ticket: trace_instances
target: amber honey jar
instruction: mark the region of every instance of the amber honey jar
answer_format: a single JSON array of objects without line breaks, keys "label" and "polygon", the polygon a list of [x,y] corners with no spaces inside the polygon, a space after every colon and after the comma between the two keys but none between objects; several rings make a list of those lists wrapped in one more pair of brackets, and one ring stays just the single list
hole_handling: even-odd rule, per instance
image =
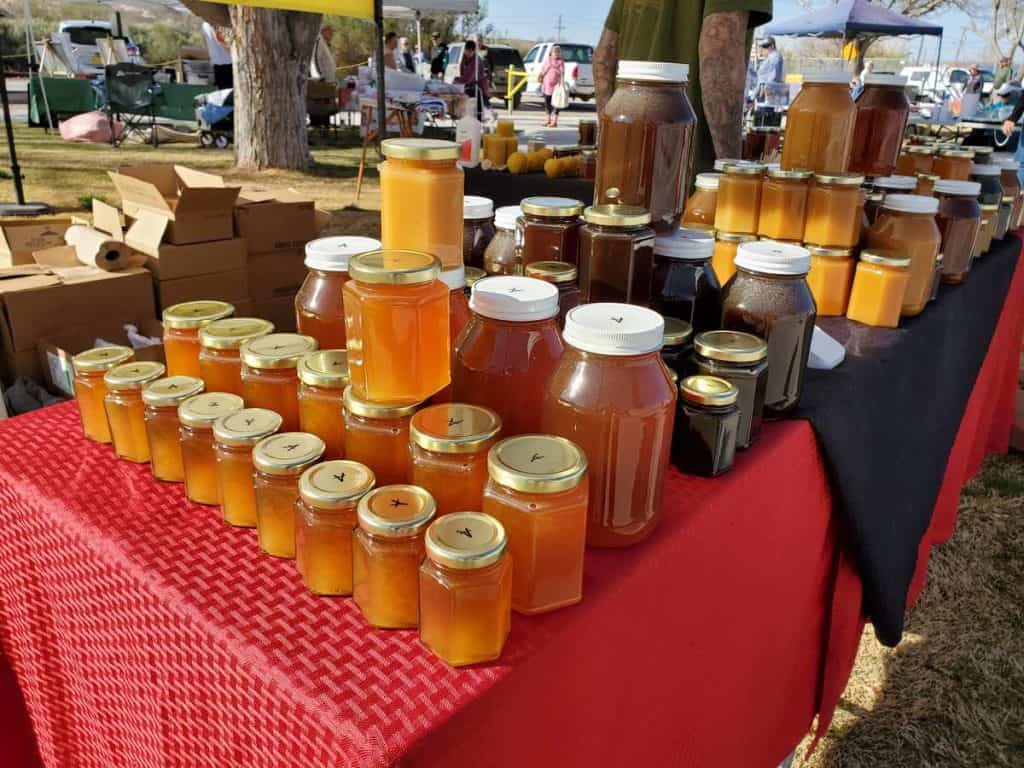
[{"label": "amber honey jar", "polygon": [[298,394],[299,383],[297,369],[300,360],[310,352],[316,350],[316,342],[312,337],[290,333],[274,333],[252,339],[244,343],[241,348],[242,369],[241,373],[242,395],[247,407],[258,407],[274,411],[282,417],[284,431],[296,431],[300,425]]},{"label": "amber honey jar", "polygon": [[736,437],[736,447],[747,448],[760,432],[762,422],[768,370],[767,357],[768,351],[767,344],[760,338],[752,334],[735,331],[711,330],[698,335],[694,342],[693,365],[697,374],[722,378],[737,388],[737,404],[739,411],[739,420]]},{"label": "amber honey jar", "polygon": [[463,203],[463,262],[465,266],[482,269],[484,265],[484,253],[496,234],[494,205],[492,199],[476,196],[465,196]]},{"label": "amber honey jar", "polygon": [[517,235],[518,222],[522,214],[520,206],[501,206],[495,213],[495,235],[485,249],[483,260],[484,275],[522,275],[524,269],[522,247]]},{"label": "amber honey jar", "polygon": [[262,439],[253,447],[254,482],[256,505],[256,524],[260,549],[271,556],[289,559],[295,557],[295,504],[299,496],[299,479],[303,472],[322,458],[325,448],[323,441],[317,436],[301,432],[282,432]]},{"label": "amber honey jar", "polygon": [[873,224],[878,212],[881,208],[887,194],[914,194],[918,184],[918,179],[912,176],[895,175],[875,178],[871,183],[871,193],[867,198],[864,209],[865,219],[869,225]]},{"label": "amber honey jar", "polygon": [[501,429],[501,420],[497,413],[488,408],[458,403],[444,403],[424,408],[413,416],[410,425],[410,443],[412,466],[411,483],[428,490],[436,502],[438,515],[479,508],[487,478],[487,452]]},{"label": "amber honey jar", "polygon": [[757,239],[755,235],[751,234],[724,232],[717,232],[715,238],[715,244],[711,262],[714,273],[720,286],[724,286],[733,276],[736,272],[735,261],[738,247],[743,243],[752,242]]},{"label": "amber honey jar", "polygon": [[652,216],[647,210],[635,206],[615,205],[602,205],[586,207],[583,215],[585,223],[580,233],[579,274],[580,302],[585,303],[614,301],[645,306],[650,303],[653,277],[655,232],[650,226]]},{"label": "amber honey jar", "polygon": [[184,482],[184,474],[179,429],[178,406],[190,397],[204,392],[203,380],[192,377],[176,376],[157,379],[143,386],[142,395],[146,432],[149,448],[151,470],[155,479],[167,482]]},{"label": "amber honey jar", "polygon": [[972,265],[974,245],[979,235],[981,223],[981,211],[978,201],[981,186],[977,182],[940,180],[936,184],[935,192],[939,202],[939,209],[936,219],[941,234],[941,251],[944,255],[942,281],[952,284],[962,283]]},{"label": "amber honey jar", "polygon": [[565,262],[535,262],[526,267],[526,276],[545,281],[555,286],[558,291],[559,310],[558,317],[558,327],[563,327],[566,313],[580,303],[580,291],[578,283],[578,270],[576,266]]},{"label": "amber honey jar", "polygon": [[683,227],[671,236],[659,237],[655,240],[652,308],[664,316],[674,317],[686,322],[697,332],[718,327],[721,315],[720,296],[720,285],[712,265],[715,246],[714,236],[709,232]]},{"label": "amber honey jar", "polygon": [[211,322],[231,316],[234,312],[234,306],[224,301],[202,300],[177,304],[163,310],[162,319],[164,330],[163,342],[169,376],[183,375],[201,378],[199,359],[200,349],[199,332],[200,328]]},{"label": "amber honey jar", "polygon": [[720,231],[733,233],[756,234],[758,230],[758,223],[766,165],[759,163],[740,161],[726,166],[719,183],[715,221],[715,228]]},{"label": "amber honey jar", "polygon": [[273,332],[274,326],[271,322],[257,318],[236,318],[232,317],[214,321],[201,328],[199,332],[200,348],[199,359],[200,375],[208,390],[242,395],[240,348],[244,342]]},{"label": "amber honey jar", "polygon": [[[467,266],[464,271],[465,283],[465,293],[468,298],[471,294],[472,289],[476,282],[487,276],[487,273],[482,269]],[[455,339],[451,340],[454,346]]]},{"label": "amber honey jar", "polygon": [[501,522],[508,540],[508,550],[515,565],[512,576],[512,607],[518,612],[528,614],[541,613],[577,603],[581,601],[588,500],[587,460],[580,448],[568,440],[552,436],[528,435],[504,439],[491,449],[488,458],[489,478],[483,497],[483,511]]},{"label": "amber honey jar", "polygon": [[800,90],[788,108],[781,164],[782,169],[808,169],[818,173],[829,174],[847,172],[852,148],[856,114],[856,107],[850,96],[849,75],[845,70],[807,74]]},{"label": "amber honey jar", "polygon": [[913,176],[919,173],[933,173],[935,153],[934,147],[928,146],[910,145],[903,148],[897,160],[896,169],[896,174]]},{"label": "amber honey jar", "polygon": [[307,589],[313,594],[335,596],[353,594],[353,534],[357,521],[357,506],[361,498],[374,487],[375,478],[371,469],[362,464],[348,460],[332,460],[316,464],[304,470],[298,481],[298,498],[294,503],[295,556],[297,569]]},{"label": "amber honey jar", "polygon": [[757,233],[762,237],[778,240],[800,241],[803,235],[809,189],[813,174],[809,171],[769,168],[762,187],[757,229]]},{"label": "amber honey jar", "polygon": [[477,512],[458,512],[435,520],[427,529],[425,540],[425,558],[419,570],[419,605],[420,641],[432,652],[451,666],[461,666],[494,660],[500,656],[510,629],[513,563],[506,551],[507,543],[504,528],[494,517]]},{"label": "amber honey jar", "polygon": [[298,364],[299,389],[298,396],[300,430],[316,435],[324,441],[326,447],[324,459],[342,459],[345,454],[345,425],[343,413],[343,392],[349,381],[347,355],[345,350],[329,349],[307,353]]},{"label": "amber honey jar", "polygon": [[74,372],[73,387],[81,421],[83,433],[87,438],[100,443],[109,443],[111,439],[104,402],[107,392],[104,377],[107,371],[134,358],[134,352],[130,348],[121,346],[106,346],[85,351],[72,357],[72,365]]},{"label": "amber honey jar", "polygon": [[907,78],[896,74],[871,73],[866,76],[863,89],[856,101],[856,118],[848,170],[871,176],[885,176],[894,173],[910,111],[910,104],[906,94]]},{"label": "amber honey jar", "polygon": [[[522,248],[522,265],[538,261],[564,261],[575,265],[578,261],[580,229],[582,225],[580,217],[584,209],[583,203],[572,198],[554,197],[527,197],[520,203],[521,215],[518,220],[515,235],[515,243]],[[495,274],[494,270],[487,268],[488,273]]]},{"label": "amber honey jar", "polygon": [[721,173],[707,172],[697,174],[695,182],[695,190],[687,200],[681,223],[685,226],[691,226],[695,223],[714,227],[717,208],[717,202]]},{"label": "amber honey jar", "polygon": [[809,192],[807,214],[802,242],[829,247],[852,248],[858,244],[861,233],[863,212],[866,196],[861,187],[864,181],[864,175],[848,173],[836,174],[817,174]]},{"label": "amber honey jar", "polygon": [[928,196],[934,194],[935,183],[941,179],[937,174],[931,173],[918,173],[916,176],[916,184],[913,193],[919,195]]},{"label": "amber honey jar", "polygon": [[219,418],[243,409],[242,397],[228,393],[208,392],[190,397],[178,407],[179,429],[186,495],[192,502],[208,505],[217,505],[220,501],[216,461],[214,449],[213,425]]},{"label": "amber honey jar", "polygon": [[142,390],[145,385],[163,376],[166,368],[162,363],[147,361],[133,361],[116,366],[105,372],[104,381],[107,391],[104,402],[115,455],[119,458],[138,463],[149,463],[150,457],[142,396]]},{"label": "amber honey jar", "polygon": [[909,270],[911,259],[894,253],[866,249],[861,252],[855,275],[846,318],[871,326],[893,328],[898,326],[905,294],[910,278]]},{"label": "amber honey jar", "polygon": [[865,246],[872,250],[888,251],[912,259],[909,270],[910,280],[905,293],[902,311],[902,316],[914,316],[920,313],[929,301],[941,242],[941,234],[936,221],[940,202],[934,198],[912,195],[888,195],[874,223],[868,231]]},{"label": "amber honey jar", "polygon": [[345,422],[345,451],[347,458],[367,465],[373,470],[378,483],[385,485],[409,483],[411,475],[411,456],[409,448],[409,427],[412,416],[421,407],[421,403],[406,405],[382,405],[361,399],[350,385],[343,392],[343,414]]},{"label": "amber honey jar", "polygon": [[816,303],[818,316],[845,316],[851,288],[855,264],[853,249],[827,247],[808,245],[807,249],[810,255],[810,270],[807,275],[807,282]]},{"label": "amber honey jar", "polygon": [[352,537],[353,563],[353,598],[369,625],[380,628],[413,628],[419,625],[419,570],[425,556],[425,530],[435,516],[435,504],[430,492],[413,485],[396,485],[377,488],[363,496],[358,505],[358,525]]},{"label": "amber honey jar", "polygon": [[972,162],[975,155],[973,151],[968,149],[946,148],[938,151],[934,160],[932,171],[942,179],[949,180],[969,180]]},{"label": "amber honey jar", "polygon": [[224,522],[232,526],[255,528],[257,523],[252,452],[256,443],[278,432],[283,420],[275,412],[260,408],[244,408],[217,419],[213,426],[214,448],[219,498]]}]

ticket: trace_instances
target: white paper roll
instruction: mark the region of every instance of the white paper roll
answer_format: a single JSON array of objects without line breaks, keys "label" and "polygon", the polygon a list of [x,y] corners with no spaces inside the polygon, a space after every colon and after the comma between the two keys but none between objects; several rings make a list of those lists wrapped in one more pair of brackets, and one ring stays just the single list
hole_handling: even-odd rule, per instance
[{"label": "white paper roll", "polygon": [[130,249],[123,243],[112,240],[108,234],[84,225],[73,225],[66,230],[65,237],[66,243],[74,247],[79,261],[86,265],[106,271],[118,271],[130,265]]}]

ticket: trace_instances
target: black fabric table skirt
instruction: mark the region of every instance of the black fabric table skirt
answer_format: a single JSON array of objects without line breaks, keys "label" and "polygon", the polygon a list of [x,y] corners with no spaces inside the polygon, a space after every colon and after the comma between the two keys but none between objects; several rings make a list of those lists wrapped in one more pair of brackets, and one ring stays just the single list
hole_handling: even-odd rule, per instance
[{"label": "black fabric table skirt", "polygon": [[809,419],[818,435],[833,486],[834,498],[846,523],[852,549],[864,587],[865,610],[881,642],[892,647],[900,641],[909,586],[915,570],[919,543],[928,527],[963,413],[998,323],[1020,253],[1021,240],[1010,235],[974,263],[963,285],[941,287],[938,298],[918,317],[904,320],[899,329],[875,329],[840,318],[820,318],[818,326],[846,346],[846,360],[833,371],[808,371],[797,417]]},{"label": "black fabric table skirt", "polygon": [[533,196],[557,196],[581,200],[586,206],[593,203],[593,182],[575,178],[564,178],[552,179],[541,173],[520,174],[516,175],[501,171],[484,171],[478,168],[466,168],[465,172],[464,195],[482,196],[492,200],[495,207],[519,205],[522,199]]}]

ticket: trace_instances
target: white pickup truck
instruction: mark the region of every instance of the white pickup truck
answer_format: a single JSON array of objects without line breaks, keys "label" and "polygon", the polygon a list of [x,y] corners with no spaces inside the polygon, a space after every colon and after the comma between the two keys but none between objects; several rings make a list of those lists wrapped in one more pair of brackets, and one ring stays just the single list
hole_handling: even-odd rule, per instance
[{"label": "white pickup truck", "polygon": [[[562,57],[565,62],[565,82],[572,97],[588,102],[593,97],[595,90],[592,70],[593,46],[573,43],[557,43],[561,47]],[[542,89],[537,77],[556,43],[547,42],[534,45],[524,59],[525,69],[531,76],[526,88],[527,93],[539,95]]]},{"label": "white pickup truck", "polygon": [[[61,20],[53,37],[53,42],[59,46],[63,43],[76,73],[92,75],[102,73],[103,67],[97,39],[111,37],[115,33],[110,22],[98,20]],[[126,37],[125,44],[130,61],[139,64],[143,63],[140,48],[130,37]]]}]

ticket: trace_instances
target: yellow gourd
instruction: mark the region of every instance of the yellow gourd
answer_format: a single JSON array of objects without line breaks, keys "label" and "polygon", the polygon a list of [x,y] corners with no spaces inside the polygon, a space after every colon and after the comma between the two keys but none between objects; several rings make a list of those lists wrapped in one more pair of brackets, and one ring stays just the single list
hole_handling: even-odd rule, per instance
[{"label": "yellow gourd", "polygon": [[528,168],[528,160],[527,156],[519,152],[515,152],[508,157],[507,163],[508,171],[513,174],[521,174],[527,172]]}]

